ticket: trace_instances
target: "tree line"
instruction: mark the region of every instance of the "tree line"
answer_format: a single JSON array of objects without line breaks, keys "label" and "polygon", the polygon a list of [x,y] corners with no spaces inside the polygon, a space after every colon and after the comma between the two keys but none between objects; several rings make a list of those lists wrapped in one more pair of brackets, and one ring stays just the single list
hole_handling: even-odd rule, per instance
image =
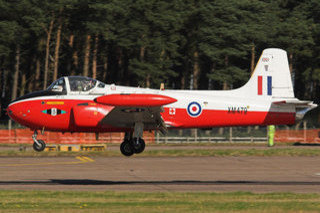
[{"label": "tree line", "polygon": [[11,100],[26,93],[47,88],[51,82],[62,76],[77,75],[93,77],[107,83],[156,88],[163,82],[166,88],[181,89],[230,89],[239,87],[248,80],[257,60],[263,49],[271,47],[281,48],[287,50],[296,94],[298,98],[319,100],[320,60],[320,0],[304,0],[300,1],[288,0],[170,0],[0,0],[0,80],[1,104],[7,103]]}]

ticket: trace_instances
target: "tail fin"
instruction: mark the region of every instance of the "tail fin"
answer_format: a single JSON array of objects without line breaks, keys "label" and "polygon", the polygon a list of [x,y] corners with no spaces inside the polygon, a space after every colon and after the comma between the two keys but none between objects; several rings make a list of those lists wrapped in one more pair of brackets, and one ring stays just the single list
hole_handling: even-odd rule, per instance
[{"label": "tail fin", "polygon": [[261,97],[280,98],[293,98],[294,94],[288,62],[287,53],[281,49],[272,48],[264,50],[249,81],[244,86],[240,88],[240,91],[248,96],[248,95]]},{"label": "tail fin", "polygon": [[248,82],[244,86],[239,89],[242,94],[250,95],[255,97],[272,98],[272,105],[276,105],[290,108],[295,110],[296,114],[296,121],[300,120],[304,117],[305,113],[314,108],[318,106],[311,101],[302,101],[294,97],[293,85],[292,84],[287,55],[286,51],[279,49],[273,48],[264,50],[258,62],[253,74]]}]

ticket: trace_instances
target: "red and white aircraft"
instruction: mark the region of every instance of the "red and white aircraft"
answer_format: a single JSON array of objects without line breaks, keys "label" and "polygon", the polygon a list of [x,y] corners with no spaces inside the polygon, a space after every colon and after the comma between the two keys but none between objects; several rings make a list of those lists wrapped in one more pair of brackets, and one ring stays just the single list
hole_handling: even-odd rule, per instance
[{"label": "red and white aircraft", "polygon": [[37,130],[68,132],[126,132],[124,140],[120,147],[121,152],[127,156],[137,153],[141,153],[145,148],[145,144],[142,138],[143,130],[158,130],[165,132],[167,128],[205,128],[227,126],[267,125],[293,124],[298,120],[302,119],[305,113],[317,106],[310,101],[301,101],[295,98],[292,85],[286,51],[279,49],[265,49],[260,58],[253,74],[248,82],[240,88],[226,91],[172,90],[160,90],[112,85],[108,85],[96,80],[86,77],[75,76],[61,77],[45,90],[31,93],[14,100],[7,108],[8,115],[17,122],[34,130],[33,141],[33,146],[36,151],[44,151],[45,143],[41,140],[37,140]]}]

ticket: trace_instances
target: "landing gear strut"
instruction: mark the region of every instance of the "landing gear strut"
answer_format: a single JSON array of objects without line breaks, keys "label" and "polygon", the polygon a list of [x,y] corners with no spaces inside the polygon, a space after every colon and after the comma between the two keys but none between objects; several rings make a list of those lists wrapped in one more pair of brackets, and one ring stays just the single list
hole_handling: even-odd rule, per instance
[{"label": "landing gear strut", "polygon": [[42,140],[37,140],[37,134],[38,136],[37,130],[35,130],[33,135],[32,136],[33,141],[34,141],[33,145],[33,149],[38,152],[40,152],[44,150],[46,146],[45,142]]},{"label": "landing gear strut", "polygon": [[134,138],[132,132],[126,132],[125,135],[124,141],[121,143],[120,148],[121,153],[126,156],[130,156],[134,154],[138,154],[143,152],[145,148],[145,143],[143,139],[142,140],[143,128],[143,123],[137,123],[135,124],[134,133]]}]

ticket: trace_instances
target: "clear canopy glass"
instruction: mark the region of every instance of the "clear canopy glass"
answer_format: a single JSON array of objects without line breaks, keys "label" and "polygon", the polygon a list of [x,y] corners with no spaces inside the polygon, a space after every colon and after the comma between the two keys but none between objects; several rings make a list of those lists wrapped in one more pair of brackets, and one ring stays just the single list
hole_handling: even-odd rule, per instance
[{"label": "clear canopy glass", "polygon": [[66,92],[66,87],[64,77],[62,77],[52,83],[48,88],[47,90],[49,90],[55,92],[62,92],[60,93]]},{"label": "clear canopy glass", "polygon": [[[85,92],[89,91],[94,88],[98,81],[94,79],[88,77],[78,76],[68,76],[70,77],[66,77],[67,78],[69,83],[69,87],[71,92]],[[47,90],[60,93],[65,93],[67,92],[66,88],[66,84],[65,77],[63,77],[61,77],[50,85]],[[102,87],[103,89],[104,85],[104,84],[100,82],[98,86],[99,88]]]},{"label": "clear canopy glass", "polygon": [[69,76],[68,79],[70,87],[70,91],[74,91],[85,92],[90,90],[94,88],[97,82],[97,80],[91,78],[80,76]]}]

